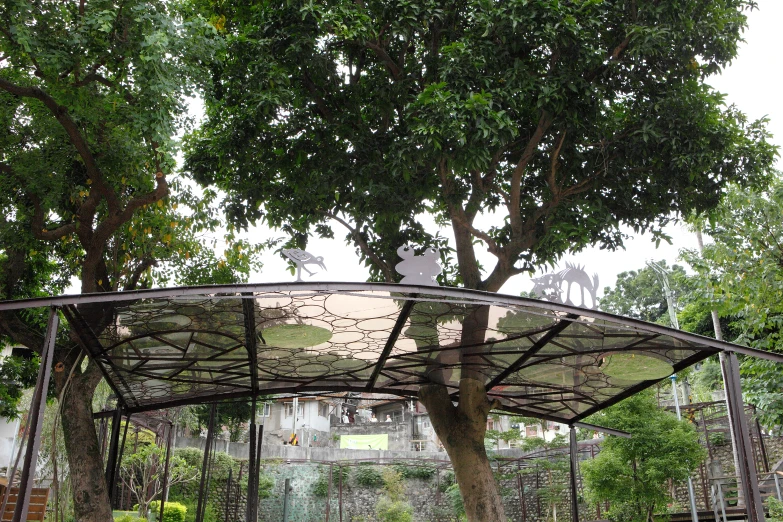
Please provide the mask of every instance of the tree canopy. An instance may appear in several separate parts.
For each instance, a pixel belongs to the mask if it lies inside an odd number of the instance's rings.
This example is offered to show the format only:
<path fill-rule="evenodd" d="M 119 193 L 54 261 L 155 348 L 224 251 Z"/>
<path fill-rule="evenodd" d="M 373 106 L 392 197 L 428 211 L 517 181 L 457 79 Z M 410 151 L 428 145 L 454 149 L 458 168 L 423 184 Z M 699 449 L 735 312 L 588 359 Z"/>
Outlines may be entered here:
<path fill-rule="evenodd" d="M 205 94 L 206 122 L 187 138 L 185 168 L 201 183 L 218 185 L 226 194 L 225 208 L 232 223 L 242 228 L 261 220 L 288 233 L 291 245 L 304 246 L 310 233 L 331 236 L 330 220 L 341 226 L 376 280 L 395 281 L 396 249 L 406 242 L 445 248 L 446 283 L 495 292 L 512 276 L 555 261 L 563 254 L 595 243 L 612 250 L 623 243 L 622 225 L 663 237 L 662 226 L 674 218 L 715 208 L 728 184 L 763 186 L 776 151 L 767 141 L 765 121 L 751 122 L 705 82 L 735 57 L 752 0 L 698 1 L 468 1 L 447 5 L 429 0 L 364 1 L 336 0 L 302 4 L 274 1 L 254 5 L 194 0 L 189 4 L 215 23 L 226 44 L 208 68 L 212 78 Z M 441 384 L 423 385 L 419 393 L 453 462 L 470 520 L 504 520 L 503 510 L 483 447 L 489 404 L 481 377 L 463 370 L 460 383 L 460 403 L 456 407 Z M 453 244 L 421 225 L 423 213 L 453 230 Z M 493 267 L 481 267 L 474 250 L 485 247 L 498 261 Z M 478 315 L 462 326 L 469 329 L 487 319 Z"/>
<path fill-rule="evenodd" d="M 727 340 L 765 350 L 783 352 L 783 306 L 783 187 L 783 181 L 777 178 L 767 191 L 749 191 L 736 187 L 729 191 L 725 199 L 708 220 L 699 224 L 714 241 L 705 246 L 703 254 L 695 251 L 685 252 L 684 256 L 697 272 L 699 287 L 699 299 L 717 311 L 722 320 L 728 322 Z M 756 358 L 746 358 L 741 362 L 745 398 L 758 407 L 762 422 L 769 427 L 783 424 L 783 376 L 774 363 Z"/>
<path fill-rule="evenodd" d="M 667 488 L 669 480 L 684 481 L 706 456 L 706 452 L 699 443 L 697 434 L 693 426 L 686 421 L 679 421 L 672 413 L 658 409 L 653 391 L 649 390 L 633 396 L 609 408 L 591 420 L 601 425 L 628 432 L 633 436 L 629 439 L 611 436 L 606 437 L 596 458 L 581 464 L 586 492 L 589 499 L 594 502 L 609 500 L 611 507 L 608 513 L 609 519 L 625 522 L 652 522 L 654 514 L 659 513 L 671 500 Z"/>
<path fill-rule="evenodd" d="M 219 18 L 227 48 L 211 67 L 212 83 L 206 95 L 207 122 L 190 137 L 185 167 L 204 183 L 216 183 L 228 193 L 227 209 L 230 219 L 241 227 L 260 219 L 283 228 L 301 245 L 309 232 L 329 235 L 328 219 L 342 223 L 376 279 L 395 280 L 396 248 L 408 240 L 430 245 L 438 239 L 421 225 L 419 215 L 429 212 L 455 229 L 458 283 L 495 292 L 512 275 L 555 260 L 564 252 L 597 243 L 611 249 L 622 243 L 621 225 L 655 233 L 676 214 L 705 210 L 716 205 L 728 181 L 751 185 L 763 181 L 774 156 L 763 122 L 750 122 L 704 82 L 734 57 L 752 1 L 737 0 L 706 4 L 702 2 L 466 2 L 447 7 L 432 1 L 368 2 L 335 0 L 303 5 L 273 2 L 251 7 L 221 1 L 200 5 L 205 15 Z M 499 259 L 483 278 L 472 248 L 477 241 Z M 477 214 L 495 212 L 498 219 L 482 230 L 476 224 Z"/>
<path fill-rule="evenodd" d="M 61 3 L 45 0 L 10 0 L 0 3 L 0 300 L 59 294 L 74 281 L 78 291 L 85 293 L 135 289 L 176 282 L 237 282 L 257 263 L 250 245 L 229 235 L 223 256 L 215 254 L 206 235 L 220 224 L 211 189 L 194 192 L 176 171 L 177 134 L 186 126 L 185 100 L 202 81 L 201 63 L 208 62 L 221 44 L 214 27 L 201 18 L 182 11 L 178 3 L 141 0 L 118 3 L 104 1 Z M 111 518 L 99 450 L 92 419 L 91 398 L 102 374 L 93 363 L 84 363 L 77 337 L 64 326 L 59 332 L 55 354 L 54 391 L 62 401 L 63 424 L 72 480 L 76 519 L 101 522 Z M 0 341 L 40 350 L 46 322 L 46 309 L 0 314 Z M 80 307 L 89 327 L 99 334 L 112 319 L 108 307 Z"/>
<path fill-rule="evenodd" d="M 622 272 L 618 274 L 615 288 L 605 287 L 603 296 L 600 300 L 600 308 L 605 311 L 650 322 L 662 322 L 669 326 L 668 302 L 662 285 L 655 271 L 648 266 L 640 269 Z M 675 264 L 669 267 L 664 259 L 655 263 L 667 271 L 673 299 L 676 307 L 678 301 L 689 293 L 694 284 L 689 279 L 683 267 Z"/>

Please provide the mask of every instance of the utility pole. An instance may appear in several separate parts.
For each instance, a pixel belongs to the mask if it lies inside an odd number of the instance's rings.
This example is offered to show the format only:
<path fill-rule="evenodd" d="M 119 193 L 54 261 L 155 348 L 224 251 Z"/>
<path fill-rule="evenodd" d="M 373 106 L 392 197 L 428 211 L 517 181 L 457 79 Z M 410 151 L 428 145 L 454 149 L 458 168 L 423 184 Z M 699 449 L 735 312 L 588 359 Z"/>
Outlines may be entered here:
<path fill-rule="evenodd" d="M 738 444 L 736 439 L 734 423 L 732 417 L 728 412 L 730 407 L 727 386 L 727 376 L 725 370 L 727 366 L 725 359 L 726 357 L 722 350 L 719 354 L 727 412 L 727 417 L 729 425 L 729 431 L 731 438 L 734 465 L 736 474 L 740 476 L 740 470 L 738 450 Z M 722 331 L 717 310 L 713 309 L 711 314 L 715 336 L 716 340 L 723 341 Z M 700 228 L 696 227 L 695 233 L 700 254 L 703 256 L 704 248 L 703 237 Z M 744 493 L 743 488 L 738 488 L 738 505 L 744 505 Z M 744 414 L 744 411 L 740 413 Z"/>
<path fill-rule="evenodd" d="M 680 329 L 674 300 L 669 282 L 669 277 L 667 271 L 661 266 L 653 262 L 648 261 L 647 266 L 655 272 L 657 278 L 662 285 L 667 303 L 667 307 L 672 327 L 678 330 Z M 691 510 L 692 522 L 698 522 L 698 512 L 696 507 L 694 490 L 691 476 L 689 474 L 688 479 L 688 490 Z M 676 383 L 676 374 L 671 376 L 672 388 L 676 412 L 678 420 L 682 420 Z M 685 403 L 689 402 L 686 396 Z"/>
<path fill-rule="evenodd" d="M 691 512 L 693 522 L 699 522 L 697 509 L 695 501 L 695 496 L 692 479 L 690 473 L 687 479 L 688 483 L 688 488 Z M 682 420 L 676 383 L 677 376 L 674 374 L 670 377 L 672 384 L 672 388 L 676 412 L 678 420 Z"/>

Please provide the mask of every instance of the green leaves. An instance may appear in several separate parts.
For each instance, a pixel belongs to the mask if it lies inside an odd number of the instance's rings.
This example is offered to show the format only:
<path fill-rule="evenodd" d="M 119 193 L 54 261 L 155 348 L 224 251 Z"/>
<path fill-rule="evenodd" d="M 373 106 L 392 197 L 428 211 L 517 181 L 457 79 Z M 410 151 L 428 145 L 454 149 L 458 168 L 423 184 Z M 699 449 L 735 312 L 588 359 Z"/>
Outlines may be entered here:
<path fill-rule="evenodd" d="M 590 422 L 631 433 L 633 438 L 627 439 L 610 436 L 606 438 L 597 457 L 591 461 L 583 462 L 581 466 L 587 495 L 591 502 L 609 501 L 611 506 L 609 517 L 634 522 L 646 522 L 649 518 L 648 514 L 662 511 L 671 500 L 668 493 L 668 480 L 680 481 L 685 480 L 707 455 L 699 443 L 694 427 L 686 421 L 678 421 L 672 413 L 658 409 L 653 392 L 649 389 L 609 408 Z"/>
<path fill-rule="evenodd" d="M 554 262 L 561 254 L 596 243 L 611 249 L 622 245 L 621 225 L 658 234 L 672 216 L 714 208 L 728 182 L 763 184 L 776 151 L 766 139 L 765 122 L 749 122 L 702 81 L 734 56 L 750 2 L 735 0 L 706 6 L 699 1 L 642 3 L 626 8 L 610 2 L 488 2 L 476 0 L 448 8 L 429 0 L 357 3 L 347 0 L 330 1 L 293 6 L 281 1 L 251 7 L 192 2 L 206 20 L 225 17 L 224 49 L 205 68 L 211 77 L 206 96 L 208 120 L 187 138 L 186 170 L 202 183 L 216 183 L 226 194 L 227 217 L 240 228 L 261 220 L 291 232 L 299 242 L 311 232 L 322 233 L 331 215 L 348 222 L 347 238 L 373 268 L 372 277 L 390 279 L 396 247 L 406 241 L 432 245 L 435 235 L 421 227 L 419 216 L 425 212 L 461 231 L 463 252 L 479 240 L 501 260 L 490 279 L 481 282 L 472 254 L 465 253 L 456 283 L 469 273 L 469 285 L 496 289 L 521 266 L 528 268 Z M 499 219 L 483 231 L 472 227 L 476 215 L 495 212 Z"/>

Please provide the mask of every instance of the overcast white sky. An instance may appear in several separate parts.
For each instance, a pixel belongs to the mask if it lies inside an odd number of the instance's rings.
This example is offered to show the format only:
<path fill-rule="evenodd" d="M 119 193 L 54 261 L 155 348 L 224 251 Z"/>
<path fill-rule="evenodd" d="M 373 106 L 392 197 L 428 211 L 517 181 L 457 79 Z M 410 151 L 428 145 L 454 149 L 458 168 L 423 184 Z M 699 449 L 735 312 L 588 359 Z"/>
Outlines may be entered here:
<path fill-rule="evenodd" d="M 783 143 L 783 103 L 780 99 L 781 69 L 778 54 L 781 50 L 783 21 L 783 0 L 759 0 L 759 9 L 749 14 L 749 28 L 745 34 L 746 43 L 742 44 L 739 56 L 721 76 L 711 78 L 709 83 L 727 95 L 727 103 L 736 105 L 752 119 L 770 117 L 769 128 L 774 136 L 773 141 L 779 145 Z M 646 260 L 666 259 L 670 264 L 676 261 L 681 248 L 696 248 L 695 236 L 680 226 L 671 226 L 667 232 L 673 237 L 673 245 L 662 243 L 657 249 L 649 236 L 639 236 L 627 241 L 625 250 L 609 252 L 591 248 L 575 256 L 565 256 L 558 267 L 563 267 L 569 261 L 585 265 L 588 273 L 598 273 L 601 287 L 614 285 L 617 273 L 642 267 Z M 359 262 L 353 248 L 343 242 L 344 231 L 337 226 L 334 240 L 311 239 L 307 250 L 316 255 L 324 256 L 328 271 L 305 279 L 315 281 L 366 281 L 368 271 Z M 263 270 L 251 277 L 251 282 L 281 282 L 295 279 L 286 271 L 285 261 L 270 253 L 264 260 Z M 502 293 L 515 294 L 532 288 L 531 278 L 525 274 L 512 279 L 503 287 Z M 258 227 L 251 235 L 256 240 L 283 236 L 279 233 Z M 491 268 L 495 258 L 488 253 L 479 251 L 484 265 Z M 448 237 L 448 230 L 443 230 Z"/>

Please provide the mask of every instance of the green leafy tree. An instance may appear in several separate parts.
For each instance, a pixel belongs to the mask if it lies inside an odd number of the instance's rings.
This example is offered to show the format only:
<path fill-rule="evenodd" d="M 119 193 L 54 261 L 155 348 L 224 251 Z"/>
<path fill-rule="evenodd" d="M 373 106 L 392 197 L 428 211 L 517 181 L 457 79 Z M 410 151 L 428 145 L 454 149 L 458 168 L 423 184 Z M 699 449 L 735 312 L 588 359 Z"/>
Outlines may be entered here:
<path fill-rule="evenodd" d="M 219 226 L 212 190 L 191 193 L 182 177 L 175 175 L 176 134 L 184 128 L 185 100 L 204 74 L 198 64 L 208 61 L 219 45 L 215 28 L 202 19 L 179 11 L 177 3 L 149 0 L 58 3 L 45 0 L 7 0 L 0 7 L 0 299 L 16 299 L 60 294 L 75 277 L 78 292 L 87 293 L 137 289 L 183 281 L 235 282 L 250 272 L 252 249 L 229 234 L 224 254 L 217 258 L 205 234 Z M 112 519 L 91 408 L 92 393 L 103 375 L 92 362 L 85 362 L 76 337 L 65 324 L 59 333 L 54 359 L 63 369 L 53 373 L 54 393 L 62 399 L 62 422 L 68 456 L 75 519 L 86 522 L 103 522 Z M 0 313 L 0 340 L 40 351 L 46 322 L 46 310 Z M 113 320 L 111 307 L 81 306 L 80 312 L 98 335 Z"/>
<path fill-rule="evenodd" d="M 700 286 L 700 299 L 704 308 L 717 310 L 722 322 L 729 322 L 723 336 L 728 340 L 768 351 L 783 352 L 783 255 L 783 181 L 778 180 L 766 191 L 749 191 L 736 187 L 729 191 L 724 201 L 711 216 L 711 220 L 699 224 L 714 242 L 705 246 L 703 254 L 694 251 L 684 252 L 684 258 L 697 270 Z M 741 363 L 744 397 L 759 408 L 762 421 L 766 426 L 783 425 L 783 376 L 772 362 L 746 357 Z"/>
<path fill-rule="evenodd" d="M 603 296 L 600 300 L 600 308 L 605 311 L 623 316 L 635 318 L 650 322 L 661 322 L 669 326 L 667 297 L 656 273 L 649 265 L 641 269 L 619 273 L 614 288 L 605 287 Z M 685 272 L 684 268 L 678 265 L 668 266 L 665 260 L 655 262 L 668 273 L 670 287 L 675 305 L 678 309 L 677 305 L 691 290 L 694 284 Z"/>
<path fill-rule="evenodd" d="M 120 476 L 123 482 L 133 494 L 138 503 L 139 517 L 146 519 L 150 504 L 164 491 L 165 449 L 153 444 L 142 444 L 136 452 L 123 455 L 120 468 Z M 183 458 L 175 454 L 170 457 L 168 481 L 168 488 L 174 485 L 193 481 L 200 476 L 200 469 L 190 464 Z"/>
<path fill-rule="evenodd" d="M 476 0 L 450 5 L 427 0 L 385 2 L 338 0 L 301 4 L 273 1 L 258 5 L 191 0 L 206 18 L 219 19 L 227 47 L 209 69 L 213 80 L 205 96 L 207 120 L 188 140 L 186 167 L 201 183 L 218 185 L 228 195 L 224 206 L 231 221 L 242 228 L 260 220 L 286 231 L 292 244 L 305 245 L 309 234 L 331 236 L 330 221 L 339 225 L 377 280 L 395 281 L 396 249 L 405 242 L 443 246 L 443 238 L 425 230 L 418 217 L 425 212 L 452 229 L 455 241 L 447 255 L 444 282 L 497 292 L 510 277 L 554 261 L 564 253 L 597 243 L 611 249 L 623 244 L 621 224 L 662 237 L 661 227 L 675 216 L 714 208 L 728 182 L 754 185 L 765 182 L 774 156 L 763 122 L 750 122 L 704 82 L 735 56 L 752 0 L 686 1 L 487 2 Z M 422 386 L 420 396 L 454 465 L 469 520 L 506 520 L 483 444 L 489 407 L 484 376 L 463 368 L 458 406 L 444 386 L 434 383 Z M 475 247 L 486 248 L 498 261 L 485 271 L 476 258 Z M 464 339 L 488 320 L 480 309 L 465 325 Z M 497 219 L 481 229 L 476 216 L 493 212 Z"/>
<path fill-rule="evenodd" d="M 17 407 L 25 389 L 32 387 L 36 381 L 40 359 L 36 357 L 28 358 L 11 355 L 0 360 L 0 418 L 12 420 L 18 418 L 19 414 Z"/>
<path fill-rule="evenodd" d="M 581 464 L 586 495 L 593 502 L 609 501 L 610 505 L 609 518 L 620 522 L 653 522 L 655 514 L 672 501 L 668 489 L 668 480 L 683 481 L 696 469 L 706 456 L 693 426 L 686 421 L 680 421 L 671 413 L 658 409 L 653 391 L 648 390 L 627 399 L 609 408 L 592 420 L 598 424 L 627 432 L 633 435 L 631 439 L 609 436 L 605 439 L 600 452 L 595 459 Z"/>
<path fill-rule="evenodd" d="M 216 409 L 216 416 L 215 420 L 216 426 L 225 426 L 228 430 L 231 442 L 238 442 L 243 431 L 250 421 L 252 413 L 252 402 L 248 401 L 230 401 L 228 402 L 220 403 Z M 199 427 L 207 426 L 209 421 L 211 405 L 200 405 L 194 407 L 194 410 Z"/>

